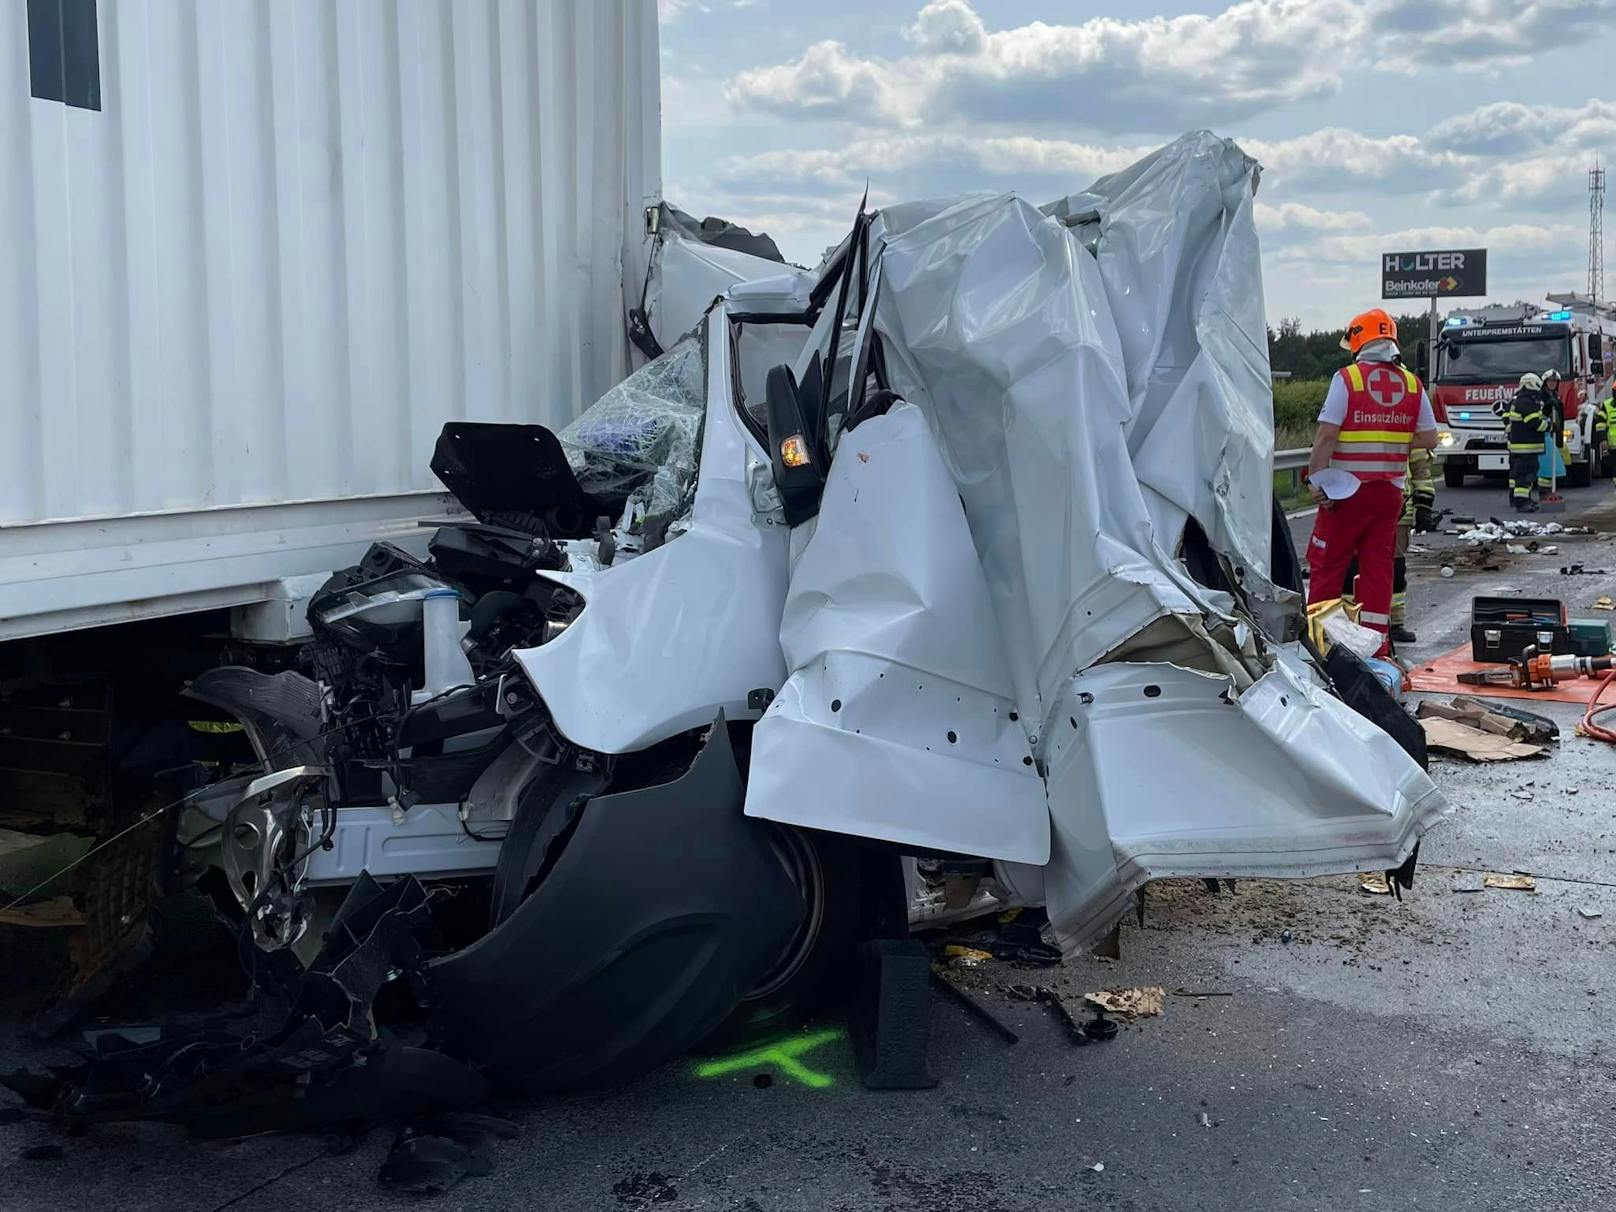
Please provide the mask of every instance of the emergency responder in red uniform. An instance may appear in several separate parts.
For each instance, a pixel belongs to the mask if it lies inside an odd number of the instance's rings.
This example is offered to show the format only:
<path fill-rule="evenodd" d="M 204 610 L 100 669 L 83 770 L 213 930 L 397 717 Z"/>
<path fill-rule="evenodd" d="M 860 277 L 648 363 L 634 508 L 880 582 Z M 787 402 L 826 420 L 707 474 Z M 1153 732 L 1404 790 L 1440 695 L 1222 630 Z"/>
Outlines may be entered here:
<path fill-rule="evenodd" d="M 1309 485 L 1319 509 L 1307 556 L 1310 572 L 1308 605 L 1343 596 L 1346 571 L 1356 557 L 1359 570 L 1354 595 L 1361 608 L 1359 622 L 1386 635 L 1389 629 L 1397 529 L 1403 510 L 1409 451 L 1414 447 L 1430 450 L 1438 443 L 1432 406 L 1417 376 L 1400 364 L 1395 321 L 1379 308 L 1354 317 L 1341 344 L 1355 359 L 1332 378 L 1320 416 L 1308 470 L 1309 477 L 1327 468 L 1350 473 L 1358 482 L 1355 492 L 1333 501 L 1315 484 Z M 1378 655 L 1388 655 L 1390 642 L 1384 639 Z"/>

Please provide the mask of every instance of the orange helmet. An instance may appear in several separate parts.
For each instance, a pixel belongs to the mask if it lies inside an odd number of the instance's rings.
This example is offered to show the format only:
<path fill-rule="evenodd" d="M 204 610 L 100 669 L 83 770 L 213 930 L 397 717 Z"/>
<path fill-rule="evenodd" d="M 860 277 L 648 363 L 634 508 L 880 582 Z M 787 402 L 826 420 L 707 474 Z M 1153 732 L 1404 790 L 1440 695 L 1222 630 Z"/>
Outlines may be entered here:
<path fill-rule="evenodd" d="M 1354 354 L 1366 343 L 1373 340 L 1386 339 L 1397 341 L 1397 330 L 1395 322 L 1389 314 L 1381 309 L 1372 309 L 1354 317 L 1346 328 L 1344 337 L 1340 343 L 1342 348 Z"/>

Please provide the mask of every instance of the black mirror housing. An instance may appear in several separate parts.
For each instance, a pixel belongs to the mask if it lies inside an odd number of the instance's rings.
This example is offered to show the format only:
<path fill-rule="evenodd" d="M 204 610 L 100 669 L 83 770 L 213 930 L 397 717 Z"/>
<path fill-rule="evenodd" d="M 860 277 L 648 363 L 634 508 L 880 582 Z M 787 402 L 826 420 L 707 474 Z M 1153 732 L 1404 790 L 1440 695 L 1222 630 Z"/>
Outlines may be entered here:
<path fill-rule="evenodd" d="M 774 481 L 781 498 L 787 524 L 794 527 L 817 515 L 828 469 L 820 464 L 823 456 L 818 436 L 817 416 L 822 395 L 820 388 L 817 355 L 804 386 L 800 389 L 790 368 L 782 364 L 771 369 L 767 374 L 765 395 L 768 437 Z"/>

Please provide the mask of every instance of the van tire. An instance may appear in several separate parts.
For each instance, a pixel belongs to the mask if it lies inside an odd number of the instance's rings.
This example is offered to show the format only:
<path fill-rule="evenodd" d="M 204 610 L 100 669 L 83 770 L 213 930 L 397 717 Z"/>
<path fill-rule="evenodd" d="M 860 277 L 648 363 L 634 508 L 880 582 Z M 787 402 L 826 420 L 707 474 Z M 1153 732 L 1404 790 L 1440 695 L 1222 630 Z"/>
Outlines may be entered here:
<path fill-rule="evenodd" d="M 1466 475 L 1466 468 L 1463 462 L 1447 459 L 1443 461 L 1443 477 L 1445 485 L 1450 488 L 1460 488 L 1464 486 Z"/>
<path fill-rule="evenodd" d="M 805 895 L 805 926 L 781 961 L 702 1044 L 700 1051 L 711 1053 L 747 1046 L 794 1028 L 842 992 L 850 979 L 863 916 L 861 849 L 848 837 L 782 825 L 773 827 L 781 856 Z"/>

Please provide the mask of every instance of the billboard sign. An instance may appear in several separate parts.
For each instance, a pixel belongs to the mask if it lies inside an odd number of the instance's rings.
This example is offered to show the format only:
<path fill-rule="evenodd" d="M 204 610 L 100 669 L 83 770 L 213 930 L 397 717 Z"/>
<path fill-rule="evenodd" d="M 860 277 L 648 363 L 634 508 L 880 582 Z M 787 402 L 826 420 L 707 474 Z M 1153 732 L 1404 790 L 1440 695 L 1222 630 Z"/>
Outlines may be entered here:
<path fill-rule="evenodd" d="M 1390 253 L 1382 255 L 1382 299 L 1482 296 L 1486 294 L 1486 269 L 1487 251 L 1482 249 Z"/>

